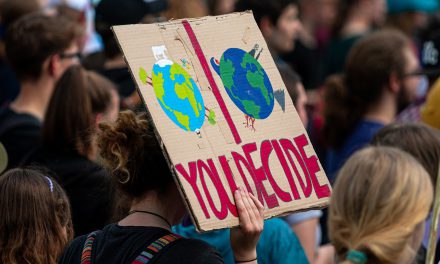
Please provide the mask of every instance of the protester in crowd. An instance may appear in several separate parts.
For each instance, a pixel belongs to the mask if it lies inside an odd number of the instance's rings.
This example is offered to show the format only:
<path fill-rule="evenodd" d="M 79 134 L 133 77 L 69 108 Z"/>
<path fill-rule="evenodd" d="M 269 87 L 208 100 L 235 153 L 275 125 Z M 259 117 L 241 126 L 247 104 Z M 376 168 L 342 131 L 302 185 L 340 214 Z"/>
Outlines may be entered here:
<path fill-rule="evenodd" d="M 303 125 L 307 128 L 308 122 L 308 118 L 306 108 L 308 98 L 301 80 L 300 76 L 287 65 L 286 64 L 277 68 L 279 71 L 288 93 L 293 103 Z"/>
<path fill-rule="evenodd" d="M 412 263 L 423 237 L 424 227 L 424 222 L 430 210 L 433 198 L 433 192 L 432 183 L 428 174 L 418 162 L 408 154 L 398 149 L 387 147 L 369 147 L 354 154 L 343 166 L 337 178 L 329 208 L 329 222 L 330 238 L 336 252 L 337 263 L 362 263 L 366 264 L 375 263 Z"/>
<path fill-rule="evenodd" d="M 298 7 L 295 0 L 282 0 L 278 1 L 264 0 L 239 0 L 236 5 L 236 11 L 252 10 L 256 21 L 268 46 L 269 50 L 277 65 L 286 64 L 279 55 L 294 50 L 294 41 L 296 38 L 301 25 L 301 24 L 298 18 Z M 258 48 L 256 55 L 260 52 L 269 52 Z"/>
<path fill-rule="evenodd" d="M 97 147 L 96 136 L 98 122 L 116 119 L 119 108 L 118 96 L 114 84 L 98 74 L 86 71 L 76 64 L 67 70 L 56 85 L 54 93 L 49 104 L 42 130 L 42 146 L 33 153 L 26 163 L 46 167 L 51 170 L 68 195 L 72 208 L 73 227 L 75 232 L 75 236 L 82 235 L 103 227 L 106 224 L 110 222 L 112 214 L 114 197 L 110 176 L 105 169 L 96 163 L 97 155 Z"/>
<path fill-rule="evenodd" d="M 396 147 L 412 155 L 425 169 L 431 178 L 434 188 L 437 181 L 440 157 L 440 132 L 425 125 L 419 124 L 392 124 L 380 129 L 371 142 L 371 145 Z M 432 216 L 430 215 L 425 224 L 425 232 L 421 249 L 418 253 L 417 263 L 425 263 L 426 250 L 428 246 L 430 226 Z M 440 238 L 439 233 L 436 239 Z"/>
<path fill-rule="evenodd" d="M 39 0 L 28 0 L 6 1 L 0 1 L 0 82 L 1 86 L 0 93 L 0 107 L 5 107 L 9 103 L 15 99 L 19 92 L 19 83 L 15 74 L 6 61 L 4 49 L 4 43 L 5 33 L 10 25 L 19 18 L 27 14 L 39 11 L 41 7 Z"/>
<path fill-rule="evenodd" d="M 173 19 L 192 18 L 201 17 L 209 15 L 207 5 L 204 0 L 188 0 L 184 1 L 176 0 L 169 0 L 169 8 L 165 11 L 164 16 L 168 19 Z"/>
<path fill-rule="evenodd" d="M 72 238 L 72 232 L 69 202 L 65 193 L 55 180 L 46 176 L 42 172 L 30 169 L 18 168 L 7 171 L 0 178 L 0 262 L 4 264 L 17 264 L 21 263 L 44 264 L 55 264 L 67 244 Z"/>
<path fill-rule="evenodd" d="M 325 69 L 324 71 L 326 76 L 337 73 L 341 73 L 343 71 L 346 58 L 352 46 L 360 39 L 369 33 L 375 28 L 384 24 L 387 10 L 386 0 L 340 0 L 339 5 L 337 19 L 334 25 L 333 32 L 333 38 L 328 48 Z"/>
<path fill-rule="evenodd" d="M 121 112 L 115 123 L 104 123 L 100 125 L 101 132 L 98 137 L 100 152 L 112 172 L 113 179 L 116 183 L 119 190 L 131 200 L 130 213 L 116 224 L 109 225 L 102 230 L 76 239 L 63 254 L 60 263 L 129 263 L 139 258 L 148 260 L 154 258 L 156 262 L 160 257 L 160 263 L 223 263 L 222 258 L 215 250 L 203 242 L 197 240 L 180 238 L 171 232 L 171 226 L 179 222 L 185 213 L 185 208 L 181 197 L 159 145 L 147 120 L 135 116 L 132 111 Z M 239 216 L 240 227 L 231 230 L 231 243 L 234 253 L 234 257 L 237 263 L 257 263 L 256 246 L 263 227 L 263 207 L 257 199 L 240 187 L 234 194 Z M 148 250 L 148 247 L 156 247 L 155 251 Z"/>
<path fill-rule="evenodd" d="M 167 2 L 163 0 L 146 1 L 138 0 L 129 1 L 123 0 L 102 0 L 96 7 L 95 25 L 97 33 L 101 36 L 105 51 L 92 54 L 84 60 L 83 64 L 87 69 L 96 71 L 111 80 L 117 85 L 119 94 L 121 98 L 121 108 L 134 110 L 143 109 L 143 105 L 136 89 L 136 85 L 133 81 L 121 51 L 112 31 L 110 26 L 119 25 L 138 24 L 148 15 L 159 13 L 167 8 Z M 124 13 L 119 11 L 124 9 Z"/>
<path fill-rule="evenodd" d="M 210 15 L 221 15 L 228 14 L 234 12 L 235 6 L 237 0 L 208 0 L 206 1 L 209 11 Z"/>
<path fill-rule="evenodd" d="M 400 32 L 389 30 L 383 30 L 372 34 L 357 43 L 350 52 L 345 67 L 345 75 L 337 75 L 330 78 L 326 85 L 324 117 L 323 138 L 329 148 L 326 159 L 325 168 L 330 179 L 334 180 L 335 174 L 351 154 L 368 143 L 379 129 L 393 121 L 398 113 L 414 100 L 420 77 L 412 73 L 419 71 L 419 67 L 417 59 L 409 46 L 409 40 Z"/>
<path fill-rule="evenodd" d="M 336 20 L 338 0 L 299 0 L 298 2 L 300 13 L 300 19 L 302 26 L 299 31 L 294 50 L 282 56 L 284 60 L 290 64 L 293 68 L 301 77 L 302 82 L 306 90 L 310 92 L 318 88 L 323 84 L 324 72 L 325 67 L 324 62 L 327 48 L 331 39 L 331 31 Z"/>
<path fill-rule="evenodd" d="M 77 53 L 78 49 L 75 42 L 78 32 L 76 27 L 61 17 L 38 14 L 31 14 L 21 18 L 9 27 L 6 37 L 6 55 L 20 82 L 21 89 L 19 95 L 7 108 L 0 110 L 0 141 L 4 146 L 7 152 L 9 161 L 8 168 L 12 168 L 18 165 L 21 161 L 39 142 L 41 124 L 43 119 L 56 82 L 70 65 L 78 63 Z"/>
<path fill-rule="evenodd" d="M 409 37 L 412 38 L 416 37 L 416 33 L 428 25 L 428 14 L 437 10 L 440 6 L 438 1 L 434 0 L 387 0 L 388 6 L 388 10 L 387 25 L 399 29 Z"/>

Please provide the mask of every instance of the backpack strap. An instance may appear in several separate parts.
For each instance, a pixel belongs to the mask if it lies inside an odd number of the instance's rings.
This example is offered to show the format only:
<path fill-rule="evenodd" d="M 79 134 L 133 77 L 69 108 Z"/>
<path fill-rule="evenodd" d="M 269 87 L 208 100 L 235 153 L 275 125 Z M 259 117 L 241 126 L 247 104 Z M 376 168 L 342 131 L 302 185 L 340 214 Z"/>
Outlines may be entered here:
<path fill-rule="evenodd" d="M 155 256 L 157 256 L 160 251 L 168 245 L 172 243 L 177 240 L 181 239 L 182 237 L 176 234 L 169 234 L 161 237 L 153 242 L 130 264 L 146 264 L 150 262 Z"/>
<path fill-rule="evenodd" d="M 86 241 L 85 241 L 81 257 L 81 264 L 91 264 L 91 260 L 92 246 L 94 241 L 96 237 L 98 232 L 96 230 L 88 235 Z"/>

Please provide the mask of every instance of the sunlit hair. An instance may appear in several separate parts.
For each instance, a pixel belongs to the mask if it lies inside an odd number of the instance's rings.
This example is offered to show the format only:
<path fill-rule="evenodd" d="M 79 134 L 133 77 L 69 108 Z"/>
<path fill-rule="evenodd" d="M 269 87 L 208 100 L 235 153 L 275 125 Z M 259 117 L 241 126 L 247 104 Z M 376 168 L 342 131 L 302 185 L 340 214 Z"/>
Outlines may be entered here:
<path fill-rule="evenodd" d="M 10 170 L 0 176 L 0 263 L 11 264 L 55 264 L 67 243 L 72 239 L 73 235 L 69 202 L 67 197 L 63 190 L 54 180 L 47 177 L 40 172 L 35 170 L 18 168 Z"/>
<path fill-rule="evenodd" d="M 352 263 L 345 259 L 349 250 L 355 250 L 363 252 L 368 258 L 367 263 L 397 263 L 402 260 L 410 260 L 416 255 L 413 247 L 415 230 L 427 217 L 433 197 L 433 189 L 429 175 L 417 161 L 408 154 L 398 149 L 387 147 L 369 147 L 354 154 L 345 164 L 340 171 L 336 181 L 329 209 L 329 229 L 331 241 L 335 248 L 338 259 L 344 263 Z"/>

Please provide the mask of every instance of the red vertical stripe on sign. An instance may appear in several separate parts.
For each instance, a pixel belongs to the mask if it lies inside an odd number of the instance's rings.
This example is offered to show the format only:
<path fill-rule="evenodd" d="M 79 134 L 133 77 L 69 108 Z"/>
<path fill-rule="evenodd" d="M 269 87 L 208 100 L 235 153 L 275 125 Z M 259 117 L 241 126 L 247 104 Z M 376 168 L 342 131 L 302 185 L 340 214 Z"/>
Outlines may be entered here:
<path fill-rule="evenodd" d="M 229 112 L 217 86 L 203 52 L 193 30 L 191 26 L 187 20 L 183 20 L 182 23 L 189 37 L 196 54 L 211 87 L 213 93 L 227 122 L 233 136 L 236 144 L 241 144 L 241 139 L 235 126 L 233 122 Z"/>

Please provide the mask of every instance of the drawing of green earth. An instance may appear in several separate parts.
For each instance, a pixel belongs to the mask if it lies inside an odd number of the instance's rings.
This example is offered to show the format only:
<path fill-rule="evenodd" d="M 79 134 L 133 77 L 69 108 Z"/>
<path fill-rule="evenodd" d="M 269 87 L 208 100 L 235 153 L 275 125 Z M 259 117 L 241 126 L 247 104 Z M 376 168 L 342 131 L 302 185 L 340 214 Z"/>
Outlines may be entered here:
<path fill-rule="evenodd" d="M 185 69 L 178 64 L 167 59 L 162 59 L 155 63 L 152 70 L 152 82 L 155 94 L 161 107 L 168 117 L 179 127 L 187 131 L 195 131 L 201 128 L 205 119 L 205 109 L 202 96 L 195 82 Z"/>

